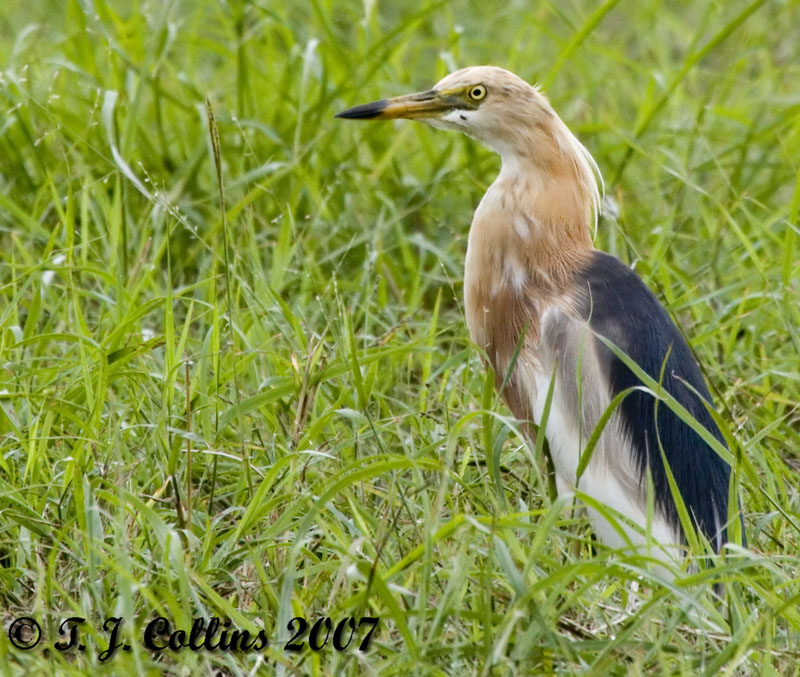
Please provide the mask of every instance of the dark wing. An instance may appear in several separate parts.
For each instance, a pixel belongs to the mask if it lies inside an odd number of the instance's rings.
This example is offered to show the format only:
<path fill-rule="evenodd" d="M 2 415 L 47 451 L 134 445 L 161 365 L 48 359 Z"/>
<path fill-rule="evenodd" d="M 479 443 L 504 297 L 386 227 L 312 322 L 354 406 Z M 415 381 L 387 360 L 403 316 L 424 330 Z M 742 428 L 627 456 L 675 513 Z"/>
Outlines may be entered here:
<path fill-rule="evenodd" d="M 609 339 L 655 380 L 659 381 L 663 369 L 663 386 L 699 423 L 724 445 L 724 439 L 702 400 L 687 387 L 686 382 L 708 403 L 711 398 L 694 356 L 680 333 L 661 304 L 634 271 L 612 256 L 596 250 L 587 266 L 578 275 L 582 314 L 595 332 Z M 673 528 L 680 531 L 680 523 L 659 449 L 660 444 L 687 509 L 697 526 L 717 549 L 727 540 L 726 530 L 730 468 L 697 434 L 662 402 L 657 408 L 655 397 L 636 389 L 623 400 L 619 412 L 623 431 L 630 439 L 638 476 L 644 481 L 646 467 L 650 469 L 658 505 Z M 611 387 L 611 397 L 632 386 L 641 385 L 641 381 L 608 347 L 596 340 L 597 352 Z"/>

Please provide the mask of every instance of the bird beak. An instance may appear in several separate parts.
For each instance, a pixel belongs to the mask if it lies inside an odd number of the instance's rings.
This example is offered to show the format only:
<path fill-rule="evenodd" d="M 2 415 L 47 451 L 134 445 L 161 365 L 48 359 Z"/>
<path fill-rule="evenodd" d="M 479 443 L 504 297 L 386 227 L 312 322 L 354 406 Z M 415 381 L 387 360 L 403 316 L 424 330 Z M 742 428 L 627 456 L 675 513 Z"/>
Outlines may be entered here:
<path fill-rule="evenodd" d="M 454 109 L 468 107 L 463 98 L 451 92 L 432 90 L 426 91 L 373 102 L 356 106 L 335 115 L 336 118 L 355 119 L 361 120 L 372 119 L 394 119 L 401 118 L 414 119 L 437 118 Z"/>

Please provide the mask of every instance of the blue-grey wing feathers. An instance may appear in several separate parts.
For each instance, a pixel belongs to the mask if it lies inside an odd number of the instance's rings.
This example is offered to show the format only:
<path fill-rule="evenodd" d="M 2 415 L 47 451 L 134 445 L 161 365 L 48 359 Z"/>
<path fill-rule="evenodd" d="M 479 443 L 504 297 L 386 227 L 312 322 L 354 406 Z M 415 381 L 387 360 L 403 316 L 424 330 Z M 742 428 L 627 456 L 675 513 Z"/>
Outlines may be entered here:
<path fill-rule="evenodd" d="M 663 388 L 724 446 L 724 440 L 707 407 L 711 398 L 693 354 L 663 307 L 634 271 L 612 256 L 595 250 L 588 265 L 578 273 L 579 312 L 593 331 L 609 339 L 656 381 L 662 380 Z M 717 549 L 727 540 L 728 499 L 730 467 L 700 436 L 663 403 L 657 406 L 654 396 L 640 390 L 634 390 L 622 401 L 617 422 L 629 440 L 637 475 L 644 483 L 647 469 L 651 472 L 657 506 L 675 531 L 681 534 L 679 518 L 669 485 L 661 453 L 662 449 L 684 503 L 696 526 Z M 596 338 L 592 338 L 593 347 L 612 397 L 624 389 L 641 384 L 640 380 L 611 350 Z"/>

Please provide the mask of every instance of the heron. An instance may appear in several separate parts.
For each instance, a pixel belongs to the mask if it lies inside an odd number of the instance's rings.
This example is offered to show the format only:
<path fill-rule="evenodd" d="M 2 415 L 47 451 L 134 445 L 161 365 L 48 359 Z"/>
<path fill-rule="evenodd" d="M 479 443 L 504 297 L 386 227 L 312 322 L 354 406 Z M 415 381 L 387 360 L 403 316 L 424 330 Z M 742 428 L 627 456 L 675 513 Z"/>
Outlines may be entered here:
<path fill-rule="evenodd" d="M 355 106 L 335 116 L 355 120 L 413 119 L 437 128 L 457 130 L 478 140 L 501 156 L 501 171 L 477 205 L 469 232 L 464 274 L 464 309 L 470 339 L 483 351 L 494 372 L 495 385 L 516 419 L 534 436 L 537 427 L 547 440 L 558 495 L 582 494 L 596 538 L 612 548 L 647 548 L 657 562 L 677 561 L 686 544 L 685 514 L 717 553 L 728 540 L 731 466 L 700 432 L 643 383 L 634 365 L 656 382 L 704 429 L 727 450 L 726 442 L 712 415 L 712 399 L 692 350 L 662 304 L 632 268 L 592 245 L 602 201 L 602 179 L 596 161 L 557 114 L 541 90 L 501 67 L 479 66 L 454 71 L 428 90 Z M 586 462 L 581 457 L 606 411 L 611 410 Z M 681 520 L 676 493 L 686 510 Z"/>

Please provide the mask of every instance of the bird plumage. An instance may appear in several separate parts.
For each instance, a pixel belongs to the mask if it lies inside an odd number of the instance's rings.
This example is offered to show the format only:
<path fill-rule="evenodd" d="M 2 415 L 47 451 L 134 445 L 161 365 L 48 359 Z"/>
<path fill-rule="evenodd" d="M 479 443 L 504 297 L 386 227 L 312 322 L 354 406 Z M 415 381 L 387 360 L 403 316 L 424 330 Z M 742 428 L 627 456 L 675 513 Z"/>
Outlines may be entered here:
<path fill-rule="evenodd" d="M 540 424 L 553 377 L 552 400 L 545 431 L 561 494 L 575 489 L 622 514 L 651 534 L 649 539 L 627 525 L 616 525 L 594 508 L 589 509 L 598 538 L 613 547 L 650 540 L 661 546 L 660 559 L 672 558 L 684 536 L 662 458 L 662 450 L 683 501 L 696 526 L 718 550 L 726 539 L 730 467 L 694 430 L 642 386 L 635 374 L 597 336 L 603 336 L 624 352 L 723 444 L 723 438 L 708 411 L 710 396 L 691 350 L 661 304 L 636 274 L 616 258 L 593 249 L 591 234 L 600 206 L 599 172 L 593 159 L 538 90 L 508 71 L 485 65 L 453 72 L 427 92 L 363 105 L 339 115 L 355 119 L 415 117 L 435 126 L 460 130 L 480 140 L 502 157 L 502 169 L 478 205 L 470 228 L 464 278 L 466 318 L 470 336 L 490 360 L 502 396 L 518 420 Z M 633 388 L 611 415 L 581 476 L 576 476 L 582 451 L 615 395 Z M 647 522 L 648 472 L 653 489 L 654 519 Z"/>

